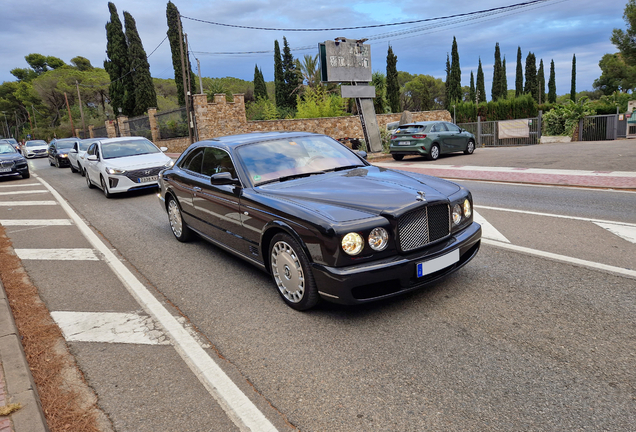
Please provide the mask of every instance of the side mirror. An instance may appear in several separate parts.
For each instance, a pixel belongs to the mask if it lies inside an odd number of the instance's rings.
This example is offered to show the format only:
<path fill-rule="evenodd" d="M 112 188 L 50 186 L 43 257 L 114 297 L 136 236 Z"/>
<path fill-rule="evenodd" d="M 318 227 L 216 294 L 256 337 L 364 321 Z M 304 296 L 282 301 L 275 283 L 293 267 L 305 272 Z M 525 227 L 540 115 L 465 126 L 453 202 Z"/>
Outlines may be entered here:
<path fill-rule="evenodd" d="M 366 151 L 361 150 L 357 150 L 356 152 L 358 155 L 360 157 L 366 160 L 368 155 Z"/>
<path fill-rule="evenodd" d="M 77 154 L 78 152 L 77 150 L 73 148 L 74 149 L 70 149 L 68 153 L 70 153 Z"/>
<path fill-rule="evenodd" d="M 221 185 L 230 185 L 239 184 L 238 180 L 232 177 L 232 174 L 229 172 L 221 172 L 223 173 L 212 174 L 210 181 L 211 184 L 216 186 Z"/>
<path fill-rule="evenodd" d="M 91 155 L 86 158 L 86 159 L 90 161 L 97 161 L 98 159 L 99 158 L 95 155 Z"/>
<path fill-rule="evenodd" d="M 160 149 L 163 153 L 164 152 L 168 151 L 168 147 L 160 147 Z"/>

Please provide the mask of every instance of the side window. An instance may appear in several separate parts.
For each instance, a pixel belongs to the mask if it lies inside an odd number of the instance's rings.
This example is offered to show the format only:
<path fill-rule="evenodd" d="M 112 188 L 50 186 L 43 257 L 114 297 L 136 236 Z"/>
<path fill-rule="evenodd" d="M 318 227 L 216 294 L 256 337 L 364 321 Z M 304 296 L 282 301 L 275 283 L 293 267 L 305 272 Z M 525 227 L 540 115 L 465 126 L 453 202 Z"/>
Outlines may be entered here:
<path fill-rule="evenodd" d="M 201 173 L 202 162 L 203 160 L 203 148 L 193 150 L 190 154 L 189 153 L 186 157 L 182 162 L 180 166 L 182 169 L 190 171 L 196 173 Z"/>
<path fill-rule="evenodd" d="M 209 148 L 205 148 L 201 173 L 207 176 L 211 176 L 218 173 L 227 172 L 231 173 L 232 177 L 236 178 L 235 170 L 231 159 L 228 153 L 220 149 L 208 147 Z"/>
<path fill-rule="evenodd" d="M 94 155 L 96 154 L 96 143 L 93 143 L 89 148 L 87 151 L 87 156 Z"/>
<path fill-rule="evenodd" d="M 459 133 L 459 127 L 455 125 L 450 123 L 446 123 L 446 125 L 449 131 L 457 133 L 458 131 Z"/>

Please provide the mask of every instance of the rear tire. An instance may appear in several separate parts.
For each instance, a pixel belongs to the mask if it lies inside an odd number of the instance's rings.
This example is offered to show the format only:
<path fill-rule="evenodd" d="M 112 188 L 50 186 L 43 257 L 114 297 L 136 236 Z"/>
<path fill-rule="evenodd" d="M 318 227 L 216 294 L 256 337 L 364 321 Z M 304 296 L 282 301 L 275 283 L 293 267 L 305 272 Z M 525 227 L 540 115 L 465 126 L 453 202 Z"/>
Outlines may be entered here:
<path fill-rule="evenodd" d="M 178 241 L 183 242 L 189 241 L 192 237 L 192 232 L 185 222 L 183 220 L 181 209 L 176 199 L 171 196 L 168 199 L 168 203 L 167 208 L 171 230 Z"/>
<path fill-rule="evenodd" d="M 433 161 L 438 159 L 440 154 L 440 149 L 438 145 L 437 144 L 433 144 L 429 153 L 428 158 L 429 160 L 433 160 Z"/>
<path fill-rule="evenodd" d="M 404 157 L 404 155 L 400 154 L 392 154 L 393 159 L 397 161 L 401 161 Z"/>

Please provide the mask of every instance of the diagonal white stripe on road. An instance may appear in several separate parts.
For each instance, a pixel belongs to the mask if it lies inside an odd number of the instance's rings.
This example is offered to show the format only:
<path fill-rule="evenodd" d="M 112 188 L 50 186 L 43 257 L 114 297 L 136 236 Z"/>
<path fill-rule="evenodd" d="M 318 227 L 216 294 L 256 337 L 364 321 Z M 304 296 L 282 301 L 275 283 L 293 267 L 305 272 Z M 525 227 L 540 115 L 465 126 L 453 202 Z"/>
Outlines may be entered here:
<path fill-rule="evenodd" d="M 93 249 L 81 248 L 74 248 L 70 249 L 15 249 L 15 252 L 21 260 L 86 260 L 95 261 L 99 260 Z"/>
<path fill-rule="evenodd" d="M 624 224 L 610 223 L 605 223 L 595 222 L 595 224 L 624 239 L 632 243 L 636 244 L 636 227 L 630 226 Z"/>
<path fill-rule="evenodd" d="M 11 219 L 9 220 L 0 220 L 0 225 L 7 226 L 55 226 L 72 225 L 72 221 L 69 219 L 48 219 L 50 220 L 42 219 L 21 220 L 17 219 Z"/>
<path fill-rule="evenodd" d="M 207 390 L 216 400 L 229 417 L 237 426 L 242 431 L 277 432 L 275 427 L 205 351 L 197 341 L 160 302 L 150 292 L 97 236 L 54 188 L 42 179 L 37 179 L 50 191 L 92 246 L 103 254 L 105 260 L 131 294 L 148 314 L 154 318 L 168 333 L 176 350 Z"/>
<path fill-rule="evenodd" d="M 55 201 L 0 201 L 0 206 L 12 207 L 25 206 L 53 206 L 59 204 Z"/>
<path fill-rule="evenodd" d="M 482 238 L 485 238 L 502 242 L 507 243 L 511 242 L 502 234 L 491 224 L 478 213 L 475 211 L 473 211 L 473 217 L 474 221 L 480 224 L 482 228 Z"/>

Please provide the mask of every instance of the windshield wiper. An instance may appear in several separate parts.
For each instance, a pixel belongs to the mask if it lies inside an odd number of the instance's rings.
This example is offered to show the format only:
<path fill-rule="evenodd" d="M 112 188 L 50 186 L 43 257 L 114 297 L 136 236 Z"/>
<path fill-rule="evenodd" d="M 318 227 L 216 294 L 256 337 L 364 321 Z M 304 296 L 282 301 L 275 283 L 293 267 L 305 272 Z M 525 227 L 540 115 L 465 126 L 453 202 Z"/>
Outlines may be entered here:
<path fill-rule="evenodd" d="M 288 180 L 306 177 L 313 176 L 311 175 L 325 174 L 325 171 L 317 171 L 315 172 L 303 173 L 290 175 L 281 177 L 278 179 L 281 183 Z"/>
<path fill-rule="evenodd" d="M 339 171 L 356 168 L 360 167 L 364 167 L 364 165 L 350 165 L 346 166 L 343 166 L 334 168 L 328 171 Z"/>

